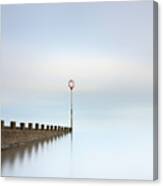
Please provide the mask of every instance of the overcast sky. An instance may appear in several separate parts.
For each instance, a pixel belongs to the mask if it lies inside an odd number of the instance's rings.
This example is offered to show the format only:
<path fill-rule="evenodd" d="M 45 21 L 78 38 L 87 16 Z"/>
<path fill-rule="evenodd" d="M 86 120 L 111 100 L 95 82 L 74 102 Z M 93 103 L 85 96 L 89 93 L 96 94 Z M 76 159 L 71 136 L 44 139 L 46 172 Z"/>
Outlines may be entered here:
<path fill-rule="evenodd" d="M 2 117 L 9 119 L 21 119 L 34 118 L 34 120 L 41 120 L 63 122 L 67 122 L 69 94 L 67 86 L 67 82 L 71 78 L 75 80 L 76 84 L 75 92 L 76 106 L 81 113 L 97 108 L 106 108 L 108 104 L 112 102 L 112 108 L 116 108 L 117 102 L 123 103 L 123 107 L 126 102 L 133 103 L 140 103 L 145 107 L 151 108 L 152 104 L 152 73 L 153 69 L 152 58 L 153 53 L 152 42 L 152 1 L 142 1 L 138 2 L 125 2 L 84 3 L 25 5 L 3 5 L 1 8 L 1 34 L 0 67 L 1 91 L 0 93 Z"/>

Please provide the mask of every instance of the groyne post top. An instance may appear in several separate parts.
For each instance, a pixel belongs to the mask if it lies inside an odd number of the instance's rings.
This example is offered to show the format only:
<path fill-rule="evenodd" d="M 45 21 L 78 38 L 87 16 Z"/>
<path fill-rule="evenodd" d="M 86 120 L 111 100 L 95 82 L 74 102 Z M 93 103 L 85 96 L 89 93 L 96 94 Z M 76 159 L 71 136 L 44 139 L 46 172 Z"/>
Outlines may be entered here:
<path fill-rule="evenodd" d="M 21 130 L 25 129 L 25 124 L 26 123 L 22 122 L 20 124 L 20 129 L 23 129 Z"/>
<path fill-rule="evenodd" d="M 52 126 L 51 124 L 50 129 L 53 130 L 53 125 Z"/>
<path fill-rule="evenodd" d="M 49 130 L 49 125 L 47 125 L 47 130 Z"/>
<path fill-rule="evenodd" d="M 1 120 L 1 128 L 4 128 L 5 122 L 4 120 Z"/>
<path fill-rule="evenodd" d="M 41 130 L 44 130 L 44 124 L 41 125 Z"/>
<path fill-rule="evenodd" d="M 37 122 L 35 125 L 35 130 L 38 130 L 39 128 L 39 124 Z"/>
<path fill-rule="evenodd" d="M 54 130 L 57 130 L 57 126 L 54 126 Z"/>
<path fill-rule="evenodd" d="M 10 128 L 12 129 L 16 129 L 16 122 L 15 121 L 11 121 L 10 124 Z"/>
<path fill-rule="evenodd" d="M 30 121 L 28 124 L 28 129 L 32 129 L 33 127 L 33 125 Z"/>

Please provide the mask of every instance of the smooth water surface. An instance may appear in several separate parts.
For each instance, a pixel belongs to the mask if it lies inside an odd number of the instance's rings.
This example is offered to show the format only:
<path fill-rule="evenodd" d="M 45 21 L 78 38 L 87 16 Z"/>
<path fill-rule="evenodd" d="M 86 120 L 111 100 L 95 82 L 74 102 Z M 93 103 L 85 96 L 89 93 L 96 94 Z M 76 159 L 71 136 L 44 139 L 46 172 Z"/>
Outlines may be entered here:
<path fill-rule="evenodd" d="M 132 122 L 132 126 L 130 123 L 123 123 L 117 120 L 117 122 L 112 122 L 108 125 L 104 125 L 99 126 L 95 124 L 93 129 L 85 124 L 85 125 L 79 127 L 75 127 L 73 134 L 69 134 L 65 136 L 56 139 L 54 138 L 27 145 L 27 146 L 4 151 L 2 153 L 2 176 L 43 177 L 54 177 L 77 178 L 99 178 L 122 179 L 152 179 L 152 131 L 147 131 L 145 126 L 142 123 Z"/>

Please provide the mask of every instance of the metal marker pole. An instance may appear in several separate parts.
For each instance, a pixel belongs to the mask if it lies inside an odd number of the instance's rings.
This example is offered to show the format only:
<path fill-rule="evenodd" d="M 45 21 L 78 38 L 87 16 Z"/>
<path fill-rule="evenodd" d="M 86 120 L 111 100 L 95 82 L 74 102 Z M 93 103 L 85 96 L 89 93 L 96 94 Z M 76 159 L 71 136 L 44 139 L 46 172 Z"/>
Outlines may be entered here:
<path fill-rule="evenodd" d="M 71 79 L 70 81 L 69 79 L 68 86 L 70 89 L 70 121 L 71 131 L 73 131 L 73 90 L 75 86 L 75 82 Z"/>
<path fill-rule="evenodd" d="M 71 88 L 70 93 L 70 120 L 71 128 L 73 131 L 73 93 Z"/>

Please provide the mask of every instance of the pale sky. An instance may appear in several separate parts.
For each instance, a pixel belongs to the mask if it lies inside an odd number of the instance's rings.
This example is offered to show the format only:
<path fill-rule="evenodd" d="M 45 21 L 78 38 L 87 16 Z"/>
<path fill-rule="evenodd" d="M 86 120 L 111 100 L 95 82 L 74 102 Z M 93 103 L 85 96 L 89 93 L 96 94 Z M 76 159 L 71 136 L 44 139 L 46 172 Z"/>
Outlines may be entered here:
<path fill-rule="evenodd" d="M 86 117 L 101 110 L 103 115 L 107 115 L 110 108 L 115 109 L 118 105 L 124 108 L 127 102 L 131 104 L 141 105 L 148 109 L 152 107 L 152 98 L 153 66 L 152 57 L 153 53 L 152 36 L 152 12 L 153 10 L 152 1 L 142 1 L 140 2 L 117 2 L 91 3 L 40 4 L 34 5 L 3 5 L 1 9 L 1 34 L 0 67 L 1 71 L 0 75 L 1 87 L 0 97 L 1 105 L 1 114 L 4 119 L 29 120 L 27 119 L 46 121 L 66 122 L 68 117 L 69 94 L 67 86 L 68 79 L 74 79 L 76 83 L 75 94 L 77 112 L 84 113 L 81 117 Z"/>

